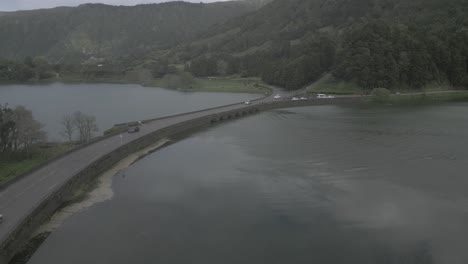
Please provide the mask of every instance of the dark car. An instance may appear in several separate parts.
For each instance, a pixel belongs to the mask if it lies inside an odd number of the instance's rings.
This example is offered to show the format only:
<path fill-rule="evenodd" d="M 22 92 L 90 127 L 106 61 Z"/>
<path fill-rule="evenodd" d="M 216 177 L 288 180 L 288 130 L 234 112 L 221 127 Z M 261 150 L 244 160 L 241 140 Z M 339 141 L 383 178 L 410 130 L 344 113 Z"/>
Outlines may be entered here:
<path fill-rule="evenodd" d="M 129 133 L 135 133 L 140 131 L 140 128 L 137 126 L 133 126 L 135 127 L 131 127 L 126 131 Z"/>

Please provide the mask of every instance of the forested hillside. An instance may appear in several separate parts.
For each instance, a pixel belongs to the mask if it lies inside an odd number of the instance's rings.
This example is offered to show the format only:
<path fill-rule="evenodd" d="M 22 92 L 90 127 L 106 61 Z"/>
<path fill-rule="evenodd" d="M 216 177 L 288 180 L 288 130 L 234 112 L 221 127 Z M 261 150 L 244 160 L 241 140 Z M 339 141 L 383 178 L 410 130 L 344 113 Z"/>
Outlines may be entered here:
<path fill-rule="evenodd" d="M 419 88 L 430 83 L 446 83 L 456 86 L 466 86 L 468 82 L 468 1 L 461 0 L 277 0 L 258 11 L 241 17 L 232 19 L 225 24 L 219 25 L 196 41 L 183 45 L 172 51 L 169 56 L 176 57 L 182 62 L 190 61 L 186 68 L 197 76 L 219 75 L 237 73 L 247 76 L 255 75 L 261 76 L 265 81 L 292 89 L 298 88 L 315 80 L 325 72 L 332 72 L 337 79 L 354 82 L 365 88 L 385 87 L 390 88 L 398 87 Z"/>
<path fill-rule="evenodd" d="M 127 75 L 128 71 L 143 73 L 145 82 L 184 70 L 198 77 L 231 75 L 252 76 L 261 76 L 264 81 L 291 89 L 297 89 L 315 81 L 326 73 L 331 73 L 337 80 L 351 83 L 365 89 L 370 89 L 378 87 L 419 89 L 427 85 L 440 84 L 456 87 L 468 87 L 468 1 L 463 0 L 249 0 L 248 1 L 195 4 L 180 2 L 123 7 L 109 6 L 98 4 L 84 5 L 74 8 L 60 8 L 22 12 L 4 13 L 0 15 L 0 56 L 22 62 L 0 61 L 0 79 L 9 80 L 15 76 L 34 76 L 39 80 L 43 68 L 22 60 L 28 56 L 44 56 L 58 73 L 81 75 L 90 78 L 119 75 Z"/>
<path fill-rule="evenodd" d="M 28 56 L 45 56 L 50 62 L 69 63 L 79 63 L 91 59 L 110 58 L 114 59 L 135 54 L 142 54 L 150 50 L 167 48 L 189 39 L 213 25 L 256 9 L 258 5 L 247 2 L 234 1 L 208 4 L 199 4 L 180 2 L 174 2 L 133 6 L 111 6 L 100 4 L 88 4 L 77 7 L 63 7 L 51 9 L 1 13 L 0 18 L 0 57 L 21 61 Z"/>

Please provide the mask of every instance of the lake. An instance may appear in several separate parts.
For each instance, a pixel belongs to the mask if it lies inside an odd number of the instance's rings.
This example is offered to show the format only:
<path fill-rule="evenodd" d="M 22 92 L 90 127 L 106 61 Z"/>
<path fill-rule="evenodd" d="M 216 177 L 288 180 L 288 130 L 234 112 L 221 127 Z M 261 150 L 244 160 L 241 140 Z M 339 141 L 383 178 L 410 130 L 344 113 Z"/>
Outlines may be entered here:
<path fill-rule="evenodd" d="M 318 106 L 271 111 L 213 126 L 143 158 L 115 176 L 113 182 L 114 199 L 96 205 L 71 217 L 47 239 L 31 259 L 31 264 L 94 263 L 250 263 L 391 264 L 457 264 L 468 263 L 468 176 L 468 103 L 455 103 L 424 107 L 392 107 L 370 108 L 332 106 Z"/>
<path fill-rule="evenodd" d="M 262 96 L 255 94 L 213 93 L 193 93 L 128 84 L 74 84 L 52 83 L 54 84 L 22 85 L 0 85 L 0 104 L 8 103 L 10 106 L 23 105 L 32 111 L 35 118 L 43 124 L 49 140 L 58 141 L 65 139 L 59 134 L 63 129 L 60 123 L 64 115 L 79 111 L 96 117 L 100 135 L 107 129 L 118 123 L 148 119 L 187 112 L 239 102 Z"/>

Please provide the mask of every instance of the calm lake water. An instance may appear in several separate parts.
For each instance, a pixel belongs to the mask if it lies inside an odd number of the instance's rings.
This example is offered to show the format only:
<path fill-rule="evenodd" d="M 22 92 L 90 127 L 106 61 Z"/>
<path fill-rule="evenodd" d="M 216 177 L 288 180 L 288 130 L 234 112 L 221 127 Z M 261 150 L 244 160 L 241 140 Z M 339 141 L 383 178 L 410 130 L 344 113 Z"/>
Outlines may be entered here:
<path fill-rule="evenodd" d="M 0 85 L 0 104 L 7 103 L 11 106 L 22 105 L 33 111 L 34 117 L 45 125 L 44 129 L 48 135 L 48 139 L 54 141 L 63 140 L 59 132 L 63 130 L 60 123 L 64 115 L 79 111 L 96 116 L 100 135 L 105 130 L 118 123 L 165 116 L 233 103 L 240 102 L 257 97 L 261 95 L 221 93 L 191 93 L 126 84 L 71 84 L 55 83 L 40 85 Z"/>
<path fill-rule="evenodd" d="M 391 264 L 468 264 L 468 103 L 458 103 L 428 107 L 367 109 L 330 106 L 323 106 L 271 111 L 212 127 L 146 157 L 113 178 L 114 198 L 73 216 L 47 239 L 31 260 L 31 264 L 132 263 L 250 263 Z"/>

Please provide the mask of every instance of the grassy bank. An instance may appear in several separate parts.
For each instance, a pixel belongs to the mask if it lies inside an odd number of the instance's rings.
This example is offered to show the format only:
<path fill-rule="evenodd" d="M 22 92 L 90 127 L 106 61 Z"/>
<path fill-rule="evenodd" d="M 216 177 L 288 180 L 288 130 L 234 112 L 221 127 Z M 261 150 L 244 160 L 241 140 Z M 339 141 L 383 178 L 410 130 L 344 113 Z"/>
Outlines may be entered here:
<path fill-rule="evenodd" d="M 196 92 L 218 92 L 241 93 L 268 93 L 270 90 L 262 86 L 261 80 L 254 78 L 195 78 L 190 88 L 173 87 L 167 89 L 176 89 L 181 91 Z M 163 79 L 155 79 L 147 86 L 167 88 L 167 87 Z"/>
<path fill-rule="evenodd" d="M 3 184 L 11 180 L 25 172 L 32 169 L 37 166 L 57 156 L 70 150 L 76 146 L 72 144 L 60 143 L 50 143 L 37 146 L 33 149 L 30 158 L 24 158 L 8 156 L 6 157 L 0 157 L 0 184 Z"/>
<path fill-rule="evenodd" d="M 330 75 L 326 75 L 311 86 L 307 90 L 308 92 L 313 93 L 335 94 L 336 95 L 360 95 L 365 93 L 364 89 L 355 84 L 350 82 L 340 81 L 337 80 Z"/>
<path fill-rule="evenodd" d="M 218 78 L 193 78 L 193 80 L 189 87 L 176 86 L 170 87 L 166 84 L 163 78 L 151 78 L 146 75 L 138 76 L 139 74 L 119 75 L 100 77 L 90 77 L 88 78 L 84 76 L 73 74 L 75 75 L 68 74 L 70 75 L 64 75 L 55 80 L 67 83 L 103 83 L 126 84 L 138 84 L 149 87 L 154 87 L 172 89 L 191 92 L 218 92 L 241 93 L 266 93 L 270 90 L 262 86 L 263 82 L 258 78 L 238 78 L 234 77 Z"/>
<path fill-rule="evenodd" d="M 468 101 L 468 90 L 459 90 L 461 91 L 431 92 L 424 93 L 418 94 L 410 94 L 392 95 L 382 102 L 381 103 L 396 105 L 408 105 L 429 104 L 441 102 L 447 102 Z M 372 103 L 376 103 L 375 100 L 370 99 L 369 101 Z"/>

